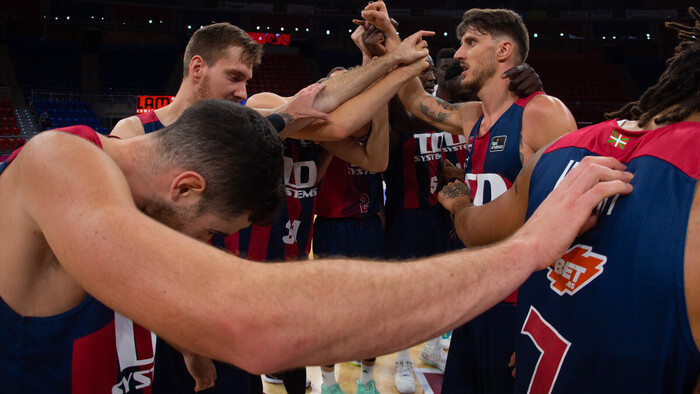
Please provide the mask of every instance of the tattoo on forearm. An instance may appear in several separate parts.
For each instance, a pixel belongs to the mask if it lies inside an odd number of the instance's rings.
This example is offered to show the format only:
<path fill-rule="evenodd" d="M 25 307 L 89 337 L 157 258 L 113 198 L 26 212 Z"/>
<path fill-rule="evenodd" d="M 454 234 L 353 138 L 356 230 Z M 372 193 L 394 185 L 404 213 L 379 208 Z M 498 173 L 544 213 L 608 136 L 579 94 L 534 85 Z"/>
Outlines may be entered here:
<path fill-rule="evenodd" d="M 462 197 L 466 196 L 471 199 L 470 189 L 462 182 L 454 182 L 449 184 L 442 189 L 442 193 L 449 199 Z"/>
<path fill-rule="evenodd" d="M 284 120 L 285 124 L 285 126 L 290 124 L 293 120 L 294 122 L 294 117 L 290 114 L 281 112 L 277 114 Z"/>
<path fill-rule="evenodd" d="M 420 109 L 423 114 L 433 121 L 438 122 L 444 122 L 451 114 L 452 113 L 436 112 L 431 110 L 425 105 L 421 103 L 420 105 Z"/>

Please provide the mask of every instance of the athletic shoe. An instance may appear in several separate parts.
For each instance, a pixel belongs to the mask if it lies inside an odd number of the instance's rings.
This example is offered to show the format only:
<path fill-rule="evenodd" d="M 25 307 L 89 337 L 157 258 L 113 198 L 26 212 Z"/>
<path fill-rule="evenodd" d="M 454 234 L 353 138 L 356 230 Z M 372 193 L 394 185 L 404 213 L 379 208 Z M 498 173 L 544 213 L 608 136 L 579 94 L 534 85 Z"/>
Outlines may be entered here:
<path fill-rule="evenodd" d="M 347 394 L 340 388 L 339 384 L 336 383 L 336 384 L 329 387 L 321 386 L 321 394 Z"/>
<path fill-rule="evenodd" d="M 365 384 L 361 384 L 360 379 L 359 381 L 358 379 L 357 384 L 356 394 L 380 394 L 380 393 L 376 388 L 375 381 L 371 380 Z"/>
<path fill-rule="evenodd" d="M 283 384 L 282 375 L 280 374 L 264 374 L 263 376 L 263 380 L 268 383 L 275 384 Z"/>
<path fill-rule="evenodd" d="M 414 376 L 413 365 L 412 360 L 409 359 L 405 360 L 397 360 L 395 363 L 395 385 L 398 391 L 403 394 L 411 393 L 415 393 L 415 381 Z"/>
<path fill-rule="evenodd" d="M 362 362 L 354 360 L 356 361 L 348 361 L 347 363 L 354 366 L 359 367 L 361 366 L 361 363 Z"/>
<path fill-rule="evenodd" d="M 268 383 L 275 384 L 284 384 L 283 380 L 282 375 L 281 373 L 277 374 L 267 374 L 263 375 L 263 380 Z M 307 388 L 311 387 L 311 381 L 308 377 L 306 378 L 305 387 Z"/>
<path fill-rule="evenodd" d="M 419 356 L 420 360 L 424 363 L 437 368 L 444 373 L 447 353 L 443 350 L 441 346 L 431 346 L 426 344 L 422 350 Z"/>

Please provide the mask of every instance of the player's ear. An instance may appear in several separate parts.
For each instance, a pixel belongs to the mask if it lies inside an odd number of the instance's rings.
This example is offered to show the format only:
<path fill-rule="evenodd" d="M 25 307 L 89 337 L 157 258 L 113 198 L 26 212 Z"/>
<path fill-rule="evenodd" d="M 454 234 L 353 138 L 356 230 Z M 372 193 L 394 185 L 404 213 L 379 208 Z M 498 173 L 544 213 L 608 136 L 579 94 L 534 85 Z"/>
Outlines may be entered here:
<path fill-rule="evenodd" d="M 189 203 L 196 202 L 201 196 L 206 188 L 206 181 L 200 174 L 193 171 L 184 171 L 172 180 L 170 191 L 170 195 L 173 202 L 178 203 Z"/>
<path fill-rule="evenodd" d="M 502 40 L 499 45 L 497 53 L 497 61 L 502 62 L 513 56 L 514 46 L 512 42 L 508 40 Z"/>
<path fill-rule="evenodd" d="M 201 77 L 204 68 L 206 64 L 203 58 L 199 55 L 194 55 L 190 61 L 189 66 L 189 74 L 192 78 L 197 79 Z"/>

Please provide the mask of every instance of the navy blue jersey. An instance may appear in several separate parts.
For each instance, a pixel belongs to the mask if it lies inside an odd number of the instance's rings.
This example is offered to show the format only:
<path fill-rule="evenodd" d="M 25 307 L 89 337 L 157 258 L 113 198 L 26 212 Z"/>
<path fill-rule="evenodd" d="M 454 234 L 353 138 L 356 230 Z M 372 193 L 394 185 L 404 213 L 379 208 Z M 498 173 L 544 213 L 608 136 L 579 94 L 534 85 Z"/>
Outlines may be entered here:
<path fill-rule="evenodd" d="M 78 306 L 64 313 L 47 317 L 27 317 L 18 315 L 0 298 L 0 373 L 1 391 L 9 393 L 70 393 L 75 394 L 108 393 L 150 393 L 153 373 L 155 345 L 155 335 L 105 306 L 88 295 Z M 71 126 L 59 130 L 80 136 L 102 147 L 97 133 L 87 126 Z M 17 149 L 0 167 L 0 174 L 14 159 L 21 150 Z"/>
<path fill-rule="evenodd" d="M 631 132 L 623 129 L 613 120 L 579 130 L 563 137 L 544 152 L 532 173 L 529 192 L 528 217 L 568 171 L 589 155 L 613 156 L 628 166 L 627 170 L 634 173 L 634 190 L 629 196 L 617 196 L 604 200 L 596 209 L 599 219 L 595 227 L 574 241 L 569 251 L 551 266 L 532 275 L 520 289 L 518 301 L 518 319 L 521 329 L 516 348 L 516 392 L 587 393 L 690 393 L 700 372 L 700 355 L 691 334 L 685 299 L 684 278 L 684 252 L 690 209 L 700 173 L 700 122 L 683 122 L 649 131 Z"/>
<path fill-rule="evenodd" d="M 316 200 L 318 181 L 317 167 L 318 157 L 318 148 L 313 141 L 286 139 L 284 143 L 284 180 L 286 192 L 285 205 L 280 211 L 274 223 L 270 226 L 262 226 L 255 224 L 240 231 L 224 239 L 223 243 L 226 249 L 242 257 L 257 261 L 277 261 L 306 259 L 310 251 L 312 237 L 314 209 Z M 221 239 L 212 242 L 222 243 Z"/>

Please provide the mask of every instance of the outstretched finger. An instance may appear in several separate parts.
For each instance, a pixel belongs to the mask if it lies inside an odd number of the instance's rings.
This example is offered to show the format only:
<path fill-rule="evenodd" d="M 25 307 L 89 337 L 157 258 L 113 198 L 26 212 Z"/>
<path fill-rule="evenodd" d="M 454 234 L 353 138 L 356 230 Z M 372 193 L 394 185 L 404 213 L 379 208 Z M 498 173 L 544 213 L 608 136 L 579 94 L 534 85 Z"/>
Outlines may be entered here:
<path fill-rule="evenodd" d="M 525 63 L 520 65 L 510 68 L 503 73 L 501 77 L 504 79 L 507 78 L 511 78 L 511 79 L 515 76 L 519 76 L 525 67 Z"/>

